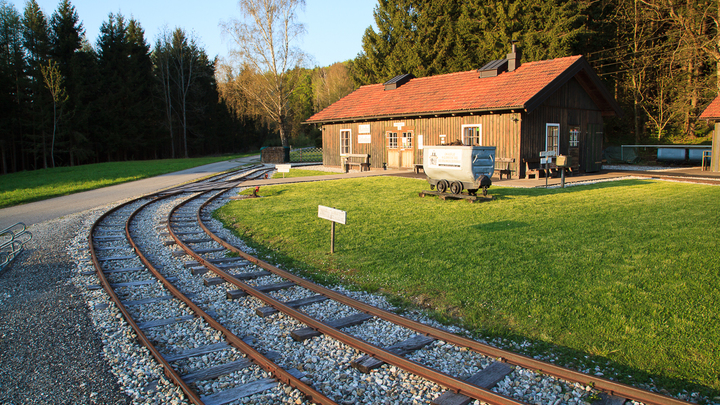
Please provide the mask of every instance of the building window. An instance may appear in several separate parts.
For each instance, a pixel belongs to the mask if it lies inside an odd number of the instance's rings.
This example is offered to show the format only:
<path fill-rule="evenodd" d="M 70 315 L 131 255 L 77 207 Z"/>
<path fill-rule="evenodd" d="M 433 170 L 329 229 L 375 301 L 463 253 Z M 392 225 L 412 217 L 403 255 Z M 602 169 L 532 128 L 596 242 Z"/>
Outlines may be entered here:
<path fill-rule="evenodd" d="M 402 134 L 402 141 L 401 148 L 406 149 L 411 149 L 413 146 L 413 136 L 412 132 L 405 132 L 403 133 Z"/>
<path fill-rule="evenodd" d="M 387 133 L 388 143 L 388 149 L 397 149 L 398 147 L 398 133 L 394 132 L 389 132 Z"/>
<path fill-rule="evenodd" d="M 462 125 L 462 141 L 463 145 L 474 146 L 478 146 L 482 145 L 482 136 L 481 125 L 477 124 L 472 125 Z"/>
<path fill-rule="evenodd" d="M 556 157 L 559 153 L 559 135 L 560 131 L 559 128 L 559 124 L 546 124 L 546 146 L 545 151 L 555 151 Z"/>
<path fill-rule="evenodd" d="M 572 126 L 571 128 L 570 126 L 569 139 L 569 147 L 578 147 L 579 143 L 580 127 Z"/>
<path fill-rule="evenodd" d="M 340 154 L 352 154 L 351 144 L 352 146 L 351 132 L 350 130 L 340 130 Z"/>

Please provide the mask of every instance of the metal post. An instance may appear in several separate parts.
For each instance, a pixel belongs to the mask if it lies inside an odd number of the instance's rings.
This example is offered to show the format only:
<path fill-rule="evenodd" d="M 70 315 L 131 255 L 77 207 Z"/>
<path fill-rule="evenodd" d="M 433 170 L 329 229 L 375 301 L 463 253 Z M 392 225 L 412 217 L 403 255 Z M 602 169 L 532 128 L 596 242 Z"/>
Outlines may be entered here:
<path fill-rule="evenodd" d="M 565 186 L 565 167 L 561 167 L 561 188 L 564 188 Z"/>
<path fill-rule="evenodd" d="M 333 221 L 331 221 L 331 254 L 334 254 L 335 236 L 335 222 Z"/>

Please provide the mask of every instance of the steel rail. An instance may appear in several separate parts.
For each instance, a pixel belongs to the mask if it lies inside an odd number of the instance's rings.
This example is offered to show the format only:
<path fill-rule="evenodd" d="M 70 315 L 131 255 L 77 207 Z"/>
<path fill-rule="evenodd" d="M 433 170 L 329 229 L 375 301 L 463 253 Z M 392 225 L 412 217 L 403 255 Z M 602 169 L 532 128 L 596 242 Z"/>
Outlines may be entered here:
<path fill-rule="evenodd" d="M 526 356 L 501 349 L 453 334 L 449 332 L 414 321 L 393 313 L 356 300 L 311 282 L 256 258 L 244 252 L 213 233 L 201 220 L 200 213 L 216 196 L 206 202 L 198 209 L 197 216 L 201 227 L 211 238 L 223 246 L 247 260 L 270 272 L 287 279 L 303 287 L 366 313 L 434 338 L 462 347 L 466 347 L 472 350 L 490 357 L 498 358 L 507 363 L 533 370 L 569 381 L 591 386 L 607 393 L 648 404 L 661 405 L 689 405 L 689 402 L 641 389 L 617 382 L 572 370 Z"/>
<path fill-rule="evenodd" d="M 128 324 L 133 330 L 141 344 L 149 350 L 151 354 L 163 367 L 166 376 L 181 388 L 191 402 L 197 405 L 202 405 L 203 401 L 182 379 L 150 341 L 134 320 L 129 312 L 110 285 L 101 268 L 93 241 L 93 235 L 99 224 L 107 217 L 123 208 L 143 199 L 151 199 L 148 203 L 144 204 L 130 216 L 133 217 L 141 208 L 159 200 L 180 194 L 183 191 L 176 191 L 171 188 L 148 194 L 119 205 L 102 214 L 92 225 L 88 237 L 88 243 L 92 261 L 101 285 L 120 311 Z M 132 218 L 128 218 L 125 227 L 126 235 L 129 241 L 131 240 L 129 229 L 129 222 Z M 254 171 L 238 178 L 238 185 L 245 178 L 261 168 L 253 167 Z M 134 250 L 140 256 L 138 247 L 131 241 Z M 190 183 L 202 183 L 206 179 L 201 179 Z M 161 275 L 163 282 L 167 286 L 167 281 Z M 150 263 L 140 258 L 146 265 Z M 150 265 L 148 269 L 156 270 Z M 335 404 L 333 401 L 327 404 Z M 154 272 L 157 277 L 159 273 Z M 212 177 L 222 176 L 221 174 Z"/>
<path fill-rule="evenodd" d="M 149 350 L 152 355 L 164 368 L 165 375 L 181 388 L 191 402 L 197 405 L 201 405 L 204 403 L 197 394 L 183 381 L 181 377 L 171 366 L 157 349 L 150 341 L 134 320 L 129 312 L 110 285 L 103 272 L 97 257 L 93 241 L 93 235 L 98 225 L 107 217 L 121 208 L 141 200 L 146 197 L 139 198 L 122 204 L 106 212 L 99 217 L 92 226 L 88 237 L 89 247 L 93 264 L 101 284 L 117 307 L 123 315 L 126 321 L 134 331 L 139 341 Z M 154 199 L 149 202 L 141 206 L 143 207 L 158 200 Z M 126 232 L 128 232 L 129 218 L 125 225 Z"/>
<path fill-rule="evenodd" d="M 350 346 L 418 376 L 425 378 L 460 394 L 496 405 L 525 405 L 525 403 L 466 382 L 449 375 L 427 367 L 348 334 L 343 332 L 307 315 L 300 311 L 292 308 L 230 275 L 196 253 L 177 237 L 171 227 L 168 227 L 170 234 L 180 247 L 201 264 L 211 270 L 227 282 L 236 286 L 248 294 L 320 332 Z M 266 269 L 281 270 L 244 253 L 244 258 L 251 258 L 253 262 Z M 176 209 L 184 204 L 179 204 L 169 213 L 168 222 Z M 198 221 L 205 231 L 207 229 L 198 216 Z"/>
<path fill-rule="evenodd" d="M 128 233 L 129 240 L 141 260 L 165 286 L 173 295 L 188 305 L 195 313 L 206 321 L 214 328 L 222 332 L 230 344 L 244 353 L 252 359 L 252 361 L 265 370 L 273 374 L 278 380 L 299 390 L 314 402 L 320 404 L 333 405 L 337 404 L 287 371 L 263 355 L 234 334 L 213 318 L 188 298 L 158 272 L 141 252 Z M 189 199 L 171 210 L 168 217 L 167 227 L 170 234 L 175 236 L 170 225 L 170 218 L 177 207 L 181 206 L 193 199 Z M 234 187 L 230 187 L 217 193 L 217 195 L 221 194 Z M 181 243 L 178 238 L 176 242 Z"/>

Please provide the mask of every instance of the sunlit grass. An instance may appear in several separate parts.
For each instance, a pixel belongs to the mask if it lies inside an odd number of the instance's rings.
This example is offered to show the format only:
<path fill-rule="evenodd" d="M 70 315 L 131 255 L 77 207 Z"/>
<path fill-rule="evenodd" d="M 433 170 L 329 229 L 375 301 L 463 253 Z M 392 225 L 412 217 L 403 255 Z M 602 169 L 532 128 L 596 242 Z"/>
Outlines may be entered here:
<path fill-rule="evenodd" d="M 310 170 L 294 168 L 291 168 L 288 173 L 283 173 L 275 172 L 272 177 L 273 179 L 284 178 L 307 177 L 312 176 L 323 176 L 327 175 L 338 174 L 339 173 L 335 173 L 315 170 Z"/>
<path fill-rule="evenodd" d="M 99 188 L 169 173 L 216 162 L 232 159 L 240 156 L 231 156 L 184 159 L 173 159 L 92 164 L 72 167 L 62 167 L 51 169 L 44 169 L 14 173 L 0 176 L 0 208 L 12 206 Z"/>
<path fill-rule="evenodd" d="M 264 247 L 275 259 L 317 278 L 348 283 L 372 291 L 381 289 L 398 299 L 432 306 L 447 317 L 456 317 L 473 330 L 492 336 L 517 336 L 589 356 L 600 356 L 616 364 L 673 384 L 696 383 L 718 394 L 720 369 L 720 231 L 720 187 L 632 180 L 566 188 L 562 190 L 490 188 L 497 200 L 478 204 L 417 197 L 428 184 L 419 180 L 382 177 L 264 187 L 261 199 L 232 202 L 218 211 L 219 217 L 245 237 Z M 318 204 L 348 211 L 348 224 L 336 226 L 336 255 L 329 255 L 330 223 L 317 217 Z"/>

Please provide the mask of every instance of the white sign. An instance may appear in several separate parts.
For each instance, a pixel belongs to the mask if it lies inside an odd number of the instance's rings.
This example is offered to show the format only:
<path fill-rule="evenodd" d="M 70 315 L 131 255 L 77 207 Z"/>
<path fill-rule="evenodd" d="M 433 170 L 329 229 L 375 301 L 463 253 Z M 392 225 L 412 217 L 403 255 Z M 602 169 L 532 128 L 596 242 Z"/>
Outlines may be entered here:
<path fill-rule="evenodd" d="M 371 135 L 369 134 L 358 134 L 357 138 L 359 144 L 370 144 L 371 142 Z"/>
<path fill-rule="evenodd" d="M 344 225 L 346 224 L 347 212 L 336 209 L 320 205 L 318 207 L 318 217 L 322 219 L 331 220 L 329 221 L 340 223 Z"/>
<path fill-rule="evenodd" d="M 458 149 L 428 149 L 426 153 L 429 153 L 428 162 L 430 167 L 454 170 L 461 170 L 461 163 L 462 151 Z"/>
<path fill-rule="evenodd" d="M 418 135 L 417 138 L 417 144 L 418 150 L 423 150 L 424 148 L 424 136 L 422 135 Z"/>
<path fill-rule="evenodd" d="M 540 153 L 540 157 L 552 157 L 556 156 L 556 152 L 554 150 L 552 151 L 541 151 Z"/>
<path fill-rule="evenodd" d="M 541 164 L 552 164 L 552 157 L 548 157 L 550 158 L 541 158 L 540 161 Z"/>
<path fill-rule="evenodd" d="M 398 129 L 396 130 L 400 130 L 405 126 L 405 122 L 397 122 L 392 125 Z"/>
<path fill-rule="evenodd" d="M 277 164 L 276 167 L 277 172 L 282 173 L 289 173 L 291 166 L 290 164 Z"/>
<path fill-rule="evenodd" d="M 362 124 L 358 125 L 358 133 L 361 134 L 370 134 L 370 124 Z"/>

